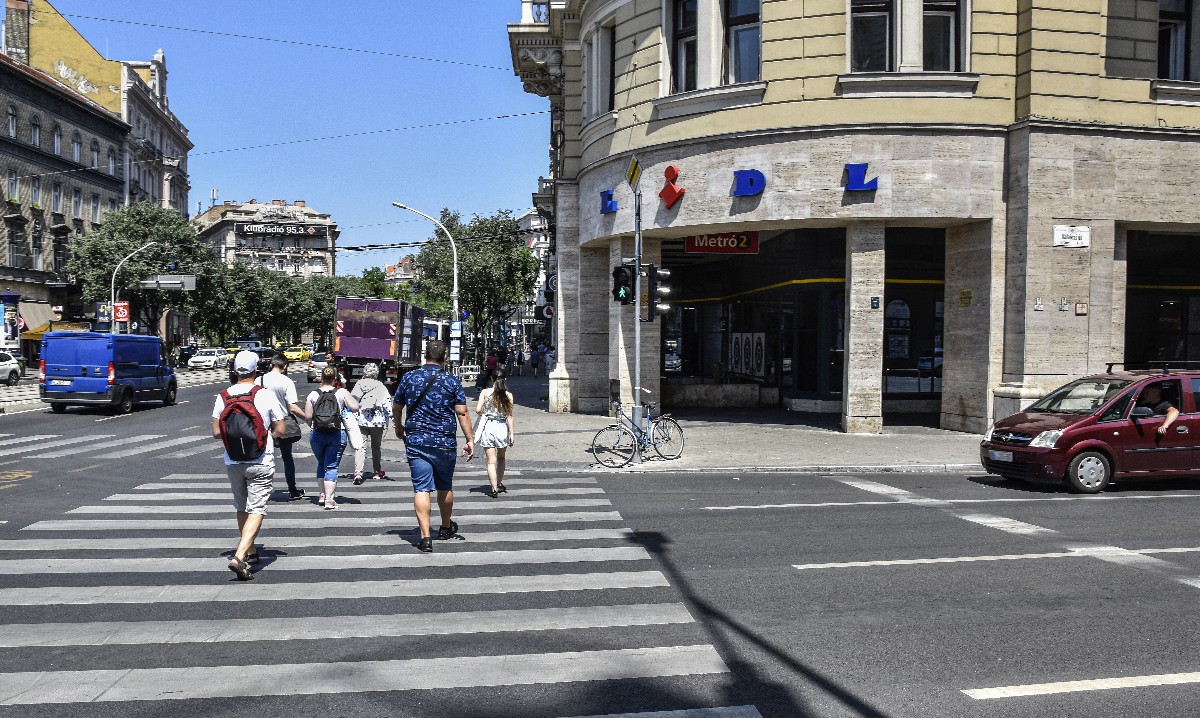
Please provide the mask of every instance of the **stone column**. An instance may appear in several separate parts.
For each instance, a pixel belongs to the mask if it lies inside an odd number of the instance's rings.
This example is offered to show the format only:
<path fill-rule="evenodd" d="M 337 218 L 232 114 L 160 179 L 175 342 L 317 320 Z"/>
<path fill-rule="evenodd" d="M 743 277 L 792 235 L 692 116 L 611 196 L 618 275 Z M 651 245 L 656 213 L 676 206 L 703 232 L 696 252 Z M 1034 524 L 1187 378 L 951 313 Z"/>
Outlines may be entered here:
<path fill-rule="evenodd" d="M 993 421 L 991 410 L 992 390 L 1001 382 L 1004 333 L 1005 297 L 1005 260 L 1006 238 L 1003 217 L 990 221 L 952 227 L 946 231 L 943 350 L 944 356 L 940 426 L 946 429 L 983 433 Z"/>
<path fill-rule="evenodd" d="M 1124 333 L 1126 276 L 1125 248 L 1126 230 L 1117 228 L 1115 220 L 1107 219 L 1091 221 L 1091 283 L 1089 297 L 1088 317 L 1089 351 L 1087 365 L 1087 373 L 1101 373 L 1105 371 L 1107 362 L 1118 362 L 1124 360 Z"/>
<path fill-rule="evenodd" d="M 556 258 L 559 284 L 555 300 L 555 330 L 557 363 L 553 368 L 547 367 L 549 373 L 548 408 L 549 412 L 574 412 L 578 410 L 578 378 L 581 363 L 580 346 L 582 339 L 580 332 L 581 318 L 581 260 L 578 235 L 578 186 L 572 183 L 560 182 L 557 189 L 555 213 L 557 227 L 556 242 Z"/>
<path fill-rule="evenodd" d="M 851 433 L 882 433 L 882 373 L 884 314 L 883 304 L 885 272 L 884 258 L 885 228 L 883 222 L 867 221 L 854 221 L 847 227 L 846 242 L 843 400 L 841 424 L 843 431 Z M 878 306 L 872 307 L 872 298 L 878 298 Z"/>
<path fill-rule="evenodd" d="M 899 47 L 898 68 L 899 72 L 922 72 L 924 68 L 923 45 L 923 0 L 900 0 L 899 7 Z"/>

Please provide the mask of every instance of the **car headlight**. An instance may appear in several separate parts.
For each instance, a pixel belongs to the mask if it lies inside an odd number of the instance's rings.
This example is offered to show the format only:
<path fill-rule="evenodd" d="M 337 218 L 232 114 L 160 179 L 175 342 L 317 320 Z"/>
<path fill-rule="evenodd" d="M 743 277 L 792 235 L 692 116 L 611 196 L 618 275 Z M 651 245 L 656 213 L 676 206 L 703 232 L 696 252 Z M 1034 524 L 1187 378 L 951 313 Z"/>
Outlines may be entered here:
<path fill-rule="evenodd" d="M 1056 443 L 1063 433 L 1061 430 L 1054 430 L 1050 431 L 1044 431 L 1040 433 L 1030 442 L 1029 446 L 1033 448 L 1054 448 Z"/>
<path fill-rule="evenodd" d="M 985 433 L 984 437 L 984 441 L 991 441 L 995 430 L 995 425 L 991 425 Z"/>

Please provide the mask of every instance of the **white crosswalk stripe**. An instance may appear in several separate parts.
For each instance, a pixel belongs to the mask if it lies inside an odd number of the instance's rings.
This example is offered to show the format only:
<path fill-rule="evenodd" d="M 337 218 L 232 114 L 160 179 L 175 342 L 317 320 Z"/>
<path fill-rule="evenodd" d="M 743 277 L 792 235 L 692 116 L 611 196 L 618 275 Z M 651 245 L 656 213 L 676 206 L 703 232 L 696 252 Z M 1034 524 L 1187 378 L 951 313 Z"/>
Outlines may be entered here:
<path fill-rule="evenodd" d="M 56 438 L 59 435 L 32 435 L 30 436 L 21 437 L 5 440 L 5 446 L 7 447 L 19 444 L 24 444 Z M 6 451 L 3 453 L 17 453 L 13 451 Z"/>
<path fill-rule="evenodd" d="M 692 708 L 728 682 L 728 669 L 646 547 L 641 545 L 594 477 L 542 476 L 509 479 L 510 492 L 494 500 L 460 485 L 453 513 L 462 534 L 457 540 L 437 540 L 432 555 L 417 551 L 408 476 L 343 488 L 341 509 L 326 512 L 310 501 L 271 502 L 259 542 L 256 581 L 235 581 L 225 566 L 237 535 L 225 475 L 213 472 L 171 475 L 19 528 L 25 537 L 0 540 L 0 616 L 0 647 L 23 652 L 0 673 L 0 705 L 108 703 L 389 692 L 485 687 L 499 695 L 513 686 L 585 685 L 593 681 L 667 681 L 687 709 L 628 713 L 591 710 L 589 718 L 762 718 L 753 705 Z M 592 703 L 568 701 L 569 687 L 522 698 L 549 703 L 530 706 L 530 714 L 582 717 L 579 705 L 641 709 L 621 692 L 591 691 Z M 95 458 L 117 458 L 181 447 L 177 454 L 194 455 L 215 448 L 190 446 L 208 436 L 141 436 L 121 440 L 121 449 Z M 30 443 L 29 458 L 46 456 L 68 446 Z M 440 648 L 430 658 L 405 648 L 416 639 Z M 334 642 L 367 639 L 360 652 L 348 653 Z M 88 660 L 62 657 L 69 647 L 88 647 Z M 252 651 L 259 642 L 275 647 L 268 653 Z"/>
<path fill-rule="evenodd" d="M 41 451 L 48 449 L 88 442 L 98 438 L 110 438 L 114 435 L 102 435 L 72 438 L 40 443 L 30 444 L 23 446 L 10 447 L 13 442 L 5 442 L 4 448 L 0 449 L 0 456 L 2 456 Z M 29 437 L 31 440 L 39 437 Z M 53 438 L 51 437 L 41 437 L 42 438 Z"/>
<path fill-rule="evenodd" d="M 75 448 L 38 454 L 27 458 L 32 459 L 43 460 L 74 455 L 87 451 L 88 452 L 118 446 L 131 446 L 139 442 L 163 438 L 162 434 L 149 434 L 147 435 L 138 435 L 125 437 L 102 442 L 90 443 L 85 447 Z M 119 452 L 115 457 L 120 458 L 127 455 Z"/>
<path fill-rule="evenodd" d="M 160 442 L 140 445 L 135 447 L 129 447 L 121 451 L 101 455 L 95 458 L 106 459 L 126 458 L 130 456 L 148 453 L 184 444 L 194 443 L 198 441 L 213 441 L 211 436 L 191 436 Z"/>

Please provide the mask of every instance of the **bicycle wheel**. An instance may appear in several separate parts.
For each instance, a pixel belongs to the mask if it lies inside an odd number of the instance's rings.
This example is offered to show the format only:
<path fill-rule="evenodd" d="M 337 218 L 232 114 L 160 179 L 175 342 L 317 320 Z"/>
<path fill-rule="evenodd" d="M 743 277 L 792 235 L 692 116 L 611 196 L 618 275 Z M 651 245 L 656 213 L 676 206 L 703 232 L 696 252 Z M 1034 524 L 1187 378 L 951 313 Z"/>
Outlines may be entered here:
<path fill-rule="evenodd" d="M 613 424 L 600 430 L 595 436 L 592 443 L 591 450 L 597 461 L 605 467 L 614 468 L 622 467 L 631 462 L 636 452 L 636 440 L 632 433 L 622 425 Z"/>
<path fill-rule="evenodd" d="M 678 423 L 672 417 L 660 417 L 654 421 L 651 431 L 651 442 L 656 452 L 661 458 L 670 460 L 679 458 L 683 453 L 685 441 L 682 429 Z"/>

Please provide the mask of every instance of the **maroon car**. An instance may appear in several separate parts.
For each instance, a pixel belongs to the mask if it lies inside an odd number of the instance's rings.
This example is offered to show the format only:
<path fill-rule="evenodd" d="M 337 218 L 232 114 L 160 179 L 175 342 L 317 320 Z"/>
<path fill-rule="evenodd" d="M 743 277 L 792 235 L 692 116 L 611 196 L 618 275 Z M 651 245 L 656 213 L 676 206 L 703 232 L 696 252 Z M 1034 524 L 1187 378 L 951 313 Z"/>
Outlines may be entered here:
<path fill-rule="evenodd" d="M 980 448 L 981 461 L 987 472 L 1008 478 L 1066 483 L 1071 490 L 1096 494 L 1119 478 L 1169 476 L 1200 472 L 1200 433 L 1200 371 L 1163 371 L 1121 371 L 1086 377 L 1060 387 L 1022 412 L 996 422 L 986 434 Z M 1165 432 L 1158 430 L 1169 423 Z"/>

